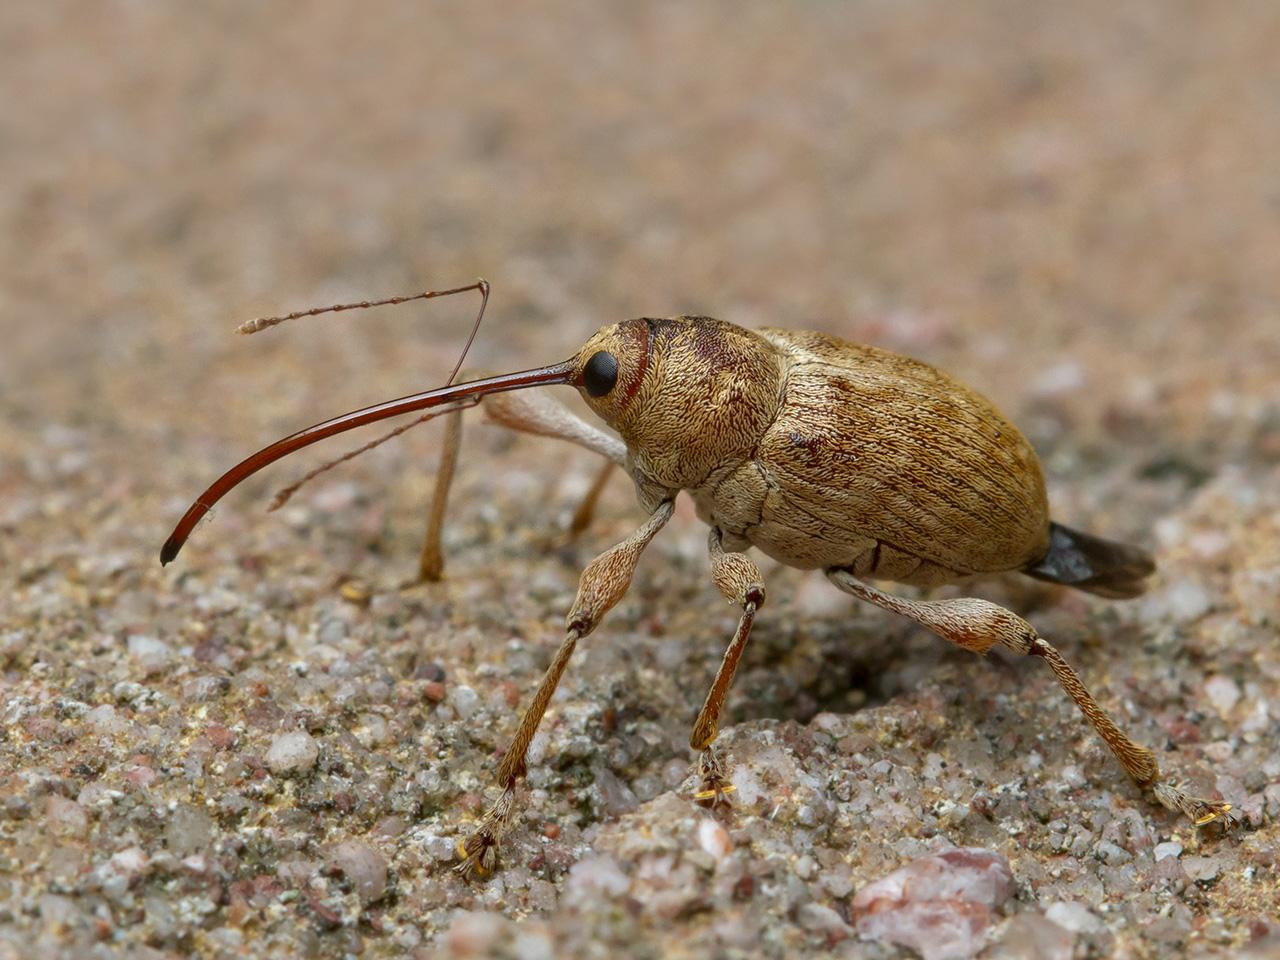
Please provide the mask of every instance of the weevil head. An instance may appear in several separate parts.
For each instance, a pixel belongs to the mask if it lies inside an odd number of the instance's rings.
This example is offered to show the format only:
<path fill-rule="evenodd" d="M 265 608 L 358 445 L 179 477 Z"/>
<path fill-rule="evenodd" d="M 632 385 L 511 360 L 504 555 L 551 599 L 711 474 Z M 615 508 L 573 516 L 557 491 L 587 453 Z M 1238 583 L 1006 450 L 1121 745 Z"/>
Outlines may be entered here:
<path fill-rule="evenodd" d="M 722 465 L 731 466 L 746 458 L 776 414 L 779 403 L 783 362 L 780 352 L 767 340 L 752 331 L 711 318 L 682 316 L 668 319 L 633 319 L 599 329 L 572 361 L 576 372 L 571 380 L 593 411 L 621 434 L 637 467 L 653 480 L 672 489 L 697 487 Z"/>

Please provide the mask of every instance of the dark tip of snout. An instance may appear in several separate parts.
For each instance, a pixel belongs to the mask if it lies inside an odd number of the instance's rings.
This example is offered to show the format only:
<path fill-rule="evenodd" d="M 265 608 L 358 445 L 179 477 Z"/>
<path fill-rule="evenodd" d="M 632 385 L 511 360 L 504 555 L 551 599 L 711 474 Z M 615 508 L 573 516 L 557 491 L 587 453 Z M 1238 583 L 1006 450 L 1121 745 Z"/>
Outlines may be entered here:
<path fill-rule="evenodd" d="M 163 566 L 175 559 L 181 548 L 181 544 L 171 537 L 162 547 L 160 554 L 160 561 Z"/>

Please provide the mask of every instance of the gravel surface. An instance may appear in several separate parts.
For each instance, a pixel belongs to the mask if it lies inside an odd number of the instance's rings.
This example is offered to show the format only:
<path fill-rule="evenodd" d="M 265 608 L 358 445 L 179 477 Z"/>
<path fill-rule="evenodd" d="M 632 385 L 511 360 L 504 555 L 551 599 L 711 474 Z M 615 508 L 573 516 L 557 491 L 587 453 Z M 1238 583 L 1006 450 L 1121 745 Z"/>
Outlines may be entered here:
<path fill-rule="evenodd" d="M 791 3 L 262 5 L 8 4 L 0 21 L 0 545 L 0 957 L 491 956 L 1071 958 L 1280 956 L 1280 268 L 1280 15 L 1273 2 Z M 482 273 L 495 284 L 489 319 L 468 362 L 502 371 L 563 359 L 599 324 L 642 314 L 706 313 L 748 325 L 815 327 L 938 362 L 996 399 L 1041 450 L 1058 519 L 1154 548 L 1162 570 L 1147 597 L 1117 605 L 1013 577 L 971 588 L 1032 618 L 1127 727 L 1200 790 L 1237 806 L 1236 828 L 1197 830 L 1142 798 L 1040 664 L 997 653 L 982 661 L 798 572 L 764 565 L 770 591 L 730 700 L 722 743 L 733 764 L 735 811 L 717 819 L 693 804 L 687 732 L 736 620 L 708 579 L 704 535 L 686 501 L 644 557 L 633 590 L 578 652 L 532 750 L 527 806 L 491 879 L 467 885 L 450 871 L 456 845 L 489 800 L 496 758 L 552 654 L 582 566 L 642 520 L 622 477 L 608 486 L 596 524 L 574 543 L 563 532 L 596 467 L 588 454 L 470 422 L 449 518 L 447 580 L 412 586 L 441 429 L 427 425 L 311 484 L 279 513 L 263 513 L 271 492 L 344 446 L 304 454 L 230 496 L 168 569 L 157 548 L 192 496 L 235 459 L 303 424 L 444 380 L 475 306 L 458 300 L 305 320 L 246 339 L 231 333 L 243 318 L 466 281 Z"/>

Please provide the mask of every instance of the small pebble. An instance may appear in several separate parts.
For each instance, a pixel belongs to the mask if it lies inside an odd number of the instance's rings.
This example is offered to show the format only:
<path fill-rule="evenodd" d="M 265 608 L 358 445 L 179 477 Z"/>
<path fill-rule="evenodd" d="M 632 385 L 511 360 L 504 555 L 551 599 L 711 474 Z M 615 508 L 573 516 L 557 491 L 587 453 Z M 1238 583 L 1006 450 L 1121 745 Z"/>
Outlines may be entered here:
<path fill-rule="evenodd" d="M 380 899 L 386 891 L 388 865 L 385 857 L 376 849 L 360 841 L 345 841 L 332 848 L 328 856 L 328 862 L 345 876 L 355 890 L 362 903 L 367 905 Z"/>
<path fill-rule="evenodd" d="M 541 930 L 524 930 L 516 934 L 512 944 L 512 951 L 516 960 L 555 960 L 556 954 L 553 942 L 548 932 Z"/>
<path fill-rule="evenodd" d="M 46 800 L 46 816 L 51 830 L 58 834 L 81 836 L 88 831 L 88 813 L 80 803 L 52 793 Z"/>
<path fill-rule="evenodd" d="M 852 901 L 858 933 L 865 938 L 909 947 L 919 952 L 925 960 L 957 960 L 975 955 L 993 921 L 992 911 L 1004 903 L 1013 893 L 1013 877 L 1007 860 L 999 853 L 980 848 L 953 848 L 917 860 L 861 888 Z"/>
<path fill-rule="evenodd" d="M 1193 623 L 1207 614 L 1213 608 L 1213 595 L 1199 581 L 1184 579 L 1171 584 L 1159 593 L 1154 594 L 1143 602 L 1142 607 L 1146 619 L 1153 620 L 1171 619 L 1176 622 L 1184 624 Z"/>
<path fill-rule="evenodd" d="M 798 922 L 804 929 L 827 934 L 830 942 L 844 939 L 852 933 L 852 929 L 836 911 L 830 907 L 811 901 L 801 906 L 797 913 Z"/>
<path fill-rule="evenodd" d="M 201 851 L 209 846 L 214 832 L 214 822 L 207 812 L 197 807 L 183 804 L 176 807 L 170 815 L 166 828 L 166 841 L 168 848 L 181 858 Z"/>
<path fill-rule="evenodd" d="M 309 771 L 316 764 L 319 754 L 318 744 L 306 731 L 296 730 L 277 735 L 274 739 L 265 757 L 266 766 L 274 773 L 281 776 Z"/>
<path fill-rule="evenodd" d="M 127 645 L 130 656 L 143 668 L 144 672 L 149 674 L 161 671 L 173 659 L 173 650 L 168 644 L 154 637 L 146 635 L 133 635 L 128 638 Z"/>
<path fill-rule="evenodd" d="M 1153 850 L 1154 860 L 1157 862 L 1170 857 L 1176 858 L 1182 853 L 1183 849 L 1182 845 L 1176 842 L 1168 841 L 1156 845 Z"/>
<path fill-rule="evenodd" d="M 1099 842 L 1094 849 L 1094 855 L 1100 860 L 1108 864 L 1115 865 L 1127 862 L 1132 859 L 1132 855 L 1114 842 L 1104 840 Z"/>
<path fill-rule="evenodd" d="M 721 824 L 714 820 L 708 818 L 702 820 L 699 825 L 698 832 L 699 843 L 702 849 L 718 861 L 724 860 L 732 852 L 733 844 L 728 832 Z"/>
<path fill-rule="evenodd" d="M 120 717 L 115 707 L 110 704 L 103 704 L 88 711 L 84 717 L 84 722 L 96 733 L 100 735 L 109 735 L 118 733 L 128 728 L 128 723 L 124 718 Z"/>
<path fill-rule="evenodd" d="M 445 938 L 449 956 L 463 958 L 480 956 L 487 953 L 488 948 L 502 933 L 507 924 L 506 918 L 497 913 L 465 911 L 455 913 Z"/>
<path fill-rule="evenodd" d="M 1104 932 L 1106 927 L 1102 920 L 1083 904 L 1072 902 L 1058 902 L 1049 905 L 1045 911 L 1045 916 L 1058 925 L 1077 934 L 1096 934 Z"/>
<path fill-rule="evenodd" d="M 1205 694 L 1220 716 L 1224 717 L 1228 716 L 1241 697 L 1241 691 L 1236 682 L 1228 677 L 1220 674 L 1214 676 L 1207 680 L 1204 686 Z"/>
<path fill-rule="evenodd" d="M 474 689 L 465 685 L 458 685 L 451 688 L 448 695 L 449 702 L 460 719 L 466 720 L 473 716 L 480 707 L 480 697 Z"/>
<path fill-rule="evenodd" d="M 1005 924 L 992 948 L 983 954 L 985 960 L 1073 960 L 1074 954 L 1075 934 L 1035 911 L 1029 911 L 1018 914 Z"/>
<path fill-rule="evenodd" d="M 1188 856 L 1181 859 L 1181 865 L 1190 880 L 1198 882 L 1208 882 L 1217 878 L 1222 868 L 1218 857 L 1196 856 Z"/>
<path fill-rule="evenodd" d="M 567 886 L 567 895 L 588 899 L 594 894 L 600 894 L 611 897 L 621 896 L 630 889 L 631 881 L 612 857 L 601 855 L 587 856 L 574 864 L 570 871 Z"/>

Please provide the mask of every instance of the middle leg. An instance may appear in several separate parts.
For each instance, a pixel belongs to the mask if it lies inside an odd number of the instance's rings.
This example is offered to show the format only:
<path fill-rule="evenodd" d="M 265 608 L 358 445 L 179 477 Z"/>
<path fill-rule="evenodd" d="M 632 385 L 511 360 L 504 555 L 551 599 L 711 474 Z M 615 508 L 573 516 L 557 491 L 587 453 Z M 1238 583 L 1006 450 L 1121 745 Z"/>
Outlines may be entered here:
<path fill-rule="evenodd" d="M 735 788 L 728 782 L 727 771 L 723 762 L 714 750 L 713 743 L 718 734 L 721 716 L 726 698 L 750 634 L 756 612 L 763 605 L 765 594 L 762 577 L 756 564 L 743 553 L 724 553 L 721 530 L 713 528 L 708 536 L 713 581 L 726 600 L 739 606 L 742 611 L 735 633 L 727 648 L 715 678 L 696 720 L 690 738 L 690 747 L 700 752 L 697 768 L 702 782 L 694 798 L 699 802 L 712 807 L 730 805 L 726 795 Z"/>

